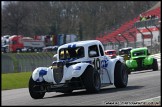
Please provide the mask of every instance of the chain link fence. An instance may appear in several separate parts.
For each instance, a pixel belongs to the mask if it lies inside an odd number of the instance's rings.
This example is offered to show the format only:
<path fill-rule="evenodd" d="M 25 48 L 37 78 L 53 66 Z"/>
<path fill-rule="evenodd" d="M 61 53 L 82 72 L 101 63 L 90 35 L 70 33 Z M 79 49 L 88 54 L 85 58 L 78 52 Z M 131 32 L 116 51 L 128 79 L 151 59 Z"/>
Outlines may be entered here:
<path fill-rule="evenodd" d="M 51 65 L 54 60 L 53 57 L 54 54 L 56 54 L 56 52 L 44 52 L 42 53 L 5 53 L 1 54 L 1 73 L 7 73 L 22 72 L 26 72 L 33 71 L 35 68 L 40 67 L 47 67 Z"/>
<path fill-rule="evenodd" d="M 133 43 L 135 42 L 129 42 L 131 43 L 124 45 L 126 44 L 122 43 L 119 45 L 118 43 L 110 44 L 102 44 L 104 45 L 104 49 L 107 50 L 115 49 L 118 53 L 118 51 L 119 49 L 128 47 L 137 48 L 142 47 L 147 47 L 150 53 L 153 54 L 161 53 L 160 43 L 156 42 L 157 43 L 153 43 L 152 47 L 150 46 L 144 46 L 146 45 L 143 46 L 143 42 L 139 42 Z"/>

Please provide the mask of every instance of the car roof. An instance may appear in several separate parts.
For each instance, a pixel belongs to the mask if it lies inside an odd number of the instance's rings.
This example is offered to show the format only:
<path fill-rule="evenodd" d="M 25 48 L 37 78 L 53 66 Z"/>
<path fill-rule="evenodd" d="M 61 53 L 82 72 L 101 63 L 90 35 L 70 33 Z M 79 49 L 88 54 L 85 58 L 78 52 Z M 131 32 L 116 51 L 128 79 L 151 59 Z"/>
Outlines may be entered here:
<path fill-rule="evenodd" d="M 115 50 L 105 50 L 106 52 L 109 51 L 107 52 L 112 51 L 117 51 Z"/>
<path fill-rule="evenodd" d="M 147 47 L 139 47 L 141 48 L 136 48 L 131 50 L 131 52 L 144 50 L 147 50 Z"/>
<path fill-rule="evenodd" d="M 123 48 L 119 49 L 119 51 L 123 50 L 132 49 L 134 48 L 131 47 L 125 47 L 127 48 Z"/>
<path fill-rule="evenodd" d="M 84 41 L 80 41 L 68 43 L 61 46 L 58 48 L 66 48 L 70 46 L 84 46 L 97 44 L 101 44 L 101 42 L 97 40 L 88 40 Z"/>
<path fill-rule="evenodd" d="M 44 49 L 49 49 L 58 48 L 60 46 L 48 46 L 46 47 L 42 48 Z"/>

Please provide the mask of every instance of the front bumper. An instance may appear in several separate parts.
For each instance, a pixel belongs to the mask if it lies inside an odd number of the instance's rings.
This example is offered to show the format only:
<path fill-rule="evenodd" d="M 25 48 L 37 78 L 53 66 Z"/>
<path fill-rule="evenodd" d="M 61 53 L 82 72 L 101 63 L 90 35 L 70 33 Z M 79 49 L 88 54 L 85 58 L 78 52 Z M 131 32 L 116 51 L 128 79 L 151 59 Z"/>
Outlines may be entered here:
<path fill-rule="evenodd" d="M 33 88 L 34 91 L 37 92 L 58 92 L 69 89 L 74 90 L 79 89 L 83 89 L 84 87 L 83 82 L 82 84 L 81 78 L 72 78 L 72 80 L 69 80 L 64 83 L 55 84 L 46 82 L 43 82 L 38 85 L 34 85 Z"/>

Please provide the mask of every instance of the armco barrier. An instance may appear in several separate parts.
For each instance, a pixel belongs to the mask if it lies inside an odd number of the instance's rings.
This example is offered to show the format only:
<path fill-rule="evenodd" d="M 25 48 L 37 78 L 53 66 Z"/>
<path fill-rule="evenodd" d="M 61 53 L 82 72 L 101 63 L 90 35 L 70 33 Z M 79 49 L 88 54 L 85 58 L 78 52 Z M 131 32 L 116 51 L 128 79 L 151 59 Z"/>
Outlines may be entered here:
<path fill-rule="evenodd" d="M 41 53 L 5 53 L 1 54 L 1 59 L 2 57 L 1 64 L 1 73 L 7 73 L 20 72 L 24 72 L 33 71 L 35 68 L 40 67 L 46 67 L 51 65 L 53 60 L 53 55 L 57 53 L 49 52 L 43 52 Z"/>

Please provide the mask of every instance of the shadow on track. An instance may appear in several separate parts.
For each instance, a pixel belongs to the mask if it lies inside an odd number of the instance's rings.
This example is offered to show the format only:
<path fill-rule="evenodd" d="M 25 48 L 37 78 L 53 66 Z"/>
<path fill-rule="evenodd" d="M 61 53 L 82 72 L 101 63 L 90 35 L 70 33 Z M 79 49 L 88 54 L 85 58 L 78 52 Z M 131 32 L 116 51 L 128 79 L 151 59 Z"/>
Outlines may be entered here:
<path fill-rule="evenodd" d="M 120 91 L 127 91 L 132 90 L 139 89 L 145 86 L 128 86 L 125 88 L 119 88 L 111 87 L 111 89 L 108 85 L 107 87 L 101 88 L 100 92 L 98 93 L 89 93 L 86 91 L 84 90 L 86 89 L 82 90 L 75 92 L 75 91 L 69 94 L 66 94 L 62 93 L 62 94 L 49 97 L 46 97 L 43 99 L 50 98 L 65 97 L 72 96 L 77 96 L 90 95 L 103 94 L 108 93 L 112 93 Z"/>
<path fill-rule="evenodd" d="M 158 71 L 148 70 L 145 70 L 141 71 L 135 71 L 131 72 L 130 76 L 132 74 L 138 74 L 151 72 L 158 72 L 159 70 Z"/>

